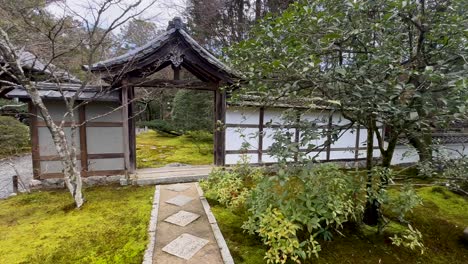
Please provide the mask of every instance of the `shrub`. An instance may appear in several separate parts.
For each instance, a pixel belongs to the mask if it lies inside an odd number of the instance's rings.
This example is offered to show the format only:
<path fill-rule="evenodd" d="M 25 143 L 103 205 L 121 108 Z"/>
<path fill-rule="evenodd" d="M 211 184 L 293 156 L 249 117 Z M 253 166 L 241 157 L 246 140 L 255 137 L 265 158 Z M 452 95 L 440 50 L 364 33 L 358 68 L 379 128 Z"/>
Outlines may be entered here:
<path fill-rule="evenodd" d="M 231 169 L 217 168 L 212 171 L 207 179 L 200 182 L 201 187 L 207 191 L 207 197 L 217 200 L 220 203 L 229 208 L 239 208 L 243 207 L 252 190 L 263 176 L 263 172 L 261 168 L 256 168 L 250 167 L 247 163 L 243 162 L 238 164 Z"/>
<path fill-rule="evenodd" d="M 143 127 L 143 126 L 147 126 L 148 128 L 166 133 L 174 135 L 181 135 L 182 133 L 176 129 L 176 127 L 171 123 L 165 120 L 161 120 L 157 119 L 155 120 L 139 122 L 138 121 L 138 126 Z"/>
<path fill-rule="evenodd" d="M 327 240 L 331 239 L 333 230 L 337 231 L 342 228 L 343 224 L 351 219 L 355 219 L 363 210 L 363 202 L 358 194 L 362 191 L 362 184 L 358 182 L 334 165 L 318 165 L 311 169 L 304 167 L 302 169 L 289 171 L 281 169 L 276 176 L 262 179 L 253 191 L 247 202 L 250 214 L 249 220 L 243 226 L 249 233 L 259 235 L 264 243 L 270 247 L 267 253 L 266 258 L 268 263 L 284 263 L 289 259 L 297 262 L 301 259 L 305 259 L 318 254 L 320 247 L 316 237 L 321 237 Z M 266 221 L 282 223 L 265 228 Z M 273 236 L 272 233 L 281 234 L 281 236 Z"/>
<path fill-rule="evenodd" d="M 29 128 L 25 125 L 15 119 L 11 117 L 4 116 L 0 116 L 0 157 L 2 157 L 19 154 L 29 150 L 30 144 Z"/>
<path fill-rule="evenodd" d="M 199 130 L 195 131 L 190 131 L 186 133 L 187 137 L 191 139 L 191 140 L 197 148 L 199 153 L 203 155 L 206 155 L 212 152 L 213 148 L 213 134 L 207 131 Z"/>
<path fill-rule="evenodd" d="M 173 101 L 172 118 L 175 126 L 180 130 L 185 132 L 188 131 L 200 130 L 213 131 L 213 93 L 204 91 L 180 90 L 175 96 Z"/>

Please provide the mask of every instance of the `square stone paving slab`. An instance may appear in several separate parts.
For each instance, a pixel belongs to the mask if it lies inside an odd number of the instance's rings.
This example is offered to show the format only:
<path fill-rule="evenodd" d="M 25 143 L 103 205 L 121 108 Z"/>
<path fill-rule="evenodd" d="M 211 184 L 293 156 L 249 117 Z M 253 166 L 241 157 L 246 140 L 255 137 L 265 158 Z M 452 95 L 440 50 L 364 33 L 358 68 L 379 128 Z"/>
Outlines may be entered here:
<path fill-rule="evenodd" d="M 200 215 L 182 210 L 170 216 L 163 221 L 168 222 L 182 227 L 186 226 L 200 217 Z"/>
<path fill-rule="evenodd" d="M 194 200 L 195 199 L 184 195 L 178 195 L 166 201 L 166 203 L 173 204 L 173 205 L 182 206 Z"/>
<path fill-rule="evenodd" d="M 186 190 L 190 188 L 191 187 L 185 184 L 173 184 L 175 185 L 171 185 L 165 188 L 168 190 L 169 190 L 177 192 L 181 192 Z"/>
<path fill-rule="evenodd" d="M 210 241 L 185 233 L 184 233 L 164 247 L 162 250 L 172 255 L 188 260 L 191 258 L 206 245 Z"/>

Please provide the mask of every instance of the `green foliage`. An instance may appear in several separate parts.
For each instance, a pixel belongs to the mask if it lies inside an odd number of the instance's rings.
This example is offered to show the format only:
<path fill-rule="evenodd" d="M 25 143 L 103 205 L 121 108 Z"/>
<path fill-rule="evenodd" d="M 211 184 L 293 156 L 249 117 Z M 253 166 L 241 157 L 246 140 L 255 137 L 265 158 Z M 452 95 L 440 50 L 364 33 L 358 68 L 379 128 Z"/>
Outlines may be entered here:
<path fill-rule="evenodd" d="M 243 207 L 252 190 L 263 175 L 263 170 L 260 168 L 252 168 L 246 163 L 239 163 L 231 169 L 220 168 L 216 168 L 212 171 L 207 179 L 200 182 L 201 187 L 206 190 L 208 196 L 229 208 L 238 208 Z"/>
<path fill-rule="evenodd" d="M 279 17 L 268 16 L 253 29 L 248 39 L 227 49 L 229 62 L 237 69 L 242 71 L 249 82 L 244 84 L 233 98 L 247 94 L 257 94 L 266 105 L 275 99 L 297 100 L 306 98 L 313 102 L 304 107 L 316 108 L 317 104 L 346 113 L 346 118 L 356 122 L 369 129 L 375 127 L 379 122 L 386 124 L 389 144 L 381 147 L 381 154 L 386 157 L 385 164 L 389 166 L 397 138 L 405 134 L 416 140 L 430 132 L 434 126 L 443 127 L 453 120 L 466 118 L 468 98 L 467 79 L 468 68 L 465 64 L 467 36 L 466 32 L 468 4 L 463 0 L 444 2 L 432 0 L 424 1 L 380 0 L 376 1 L 302 0 L 293 4 Z M 379 131 L 372 131 L 377 135 L 383 137 Z"/>
<path fill-rule="evenodd" d="M 465 226 L 468 226 L 468 201 L 462 197 L 449 191 L 443 187 L 425 187 L 416 190 L 423 199 L 424 203 L 415 207 L 406 217 L 410 221 L 413 228 L 417 226 L 424 242 L 425 251 L 423 255 L 417 254 L 409 248 L 394 245 L 386 236 L 392 237 L 396 235 L 401 238 L 408 233 L 409 228 L 406 224 L 402 224 L 392 221 L 387 226 L 384 236 L 378 234 L 375 228 L 364 226 L 371 231 L 363 233 L 364 229 L 347 224 L 342 231 L 344 236 L 333 236 L 333 242 L 320 242 L 321 251 L 318 259 L 303 261 L 303 263 L 336 264 L 345 262 L 350 264 L 395 263 L 425 263 L 442 264 L 449 263 L 464 264 L 467 260 L 466 247 L 459 239 Z M 236 263 L 245 264 L 262 264 L 266 262 L 262 259 L 266 252 L 265 246 L 259 243 L 260 239 L 244 233 L 240 227 L 247 219 L 246 212 L 242 209 L 233 211 L 225 208 L 210 200 L 210 204 Z M 390 196 L 399 196 L 399 189 L 391 189 L 389 192 Z M 421 250 L 418 246 L 414 250 Z"/>
<path fill-rule="evenodd" d="M 213 143 L 208 141 L 202 142 L 197 142 L 192 138 L 187 135 L 176 136 L 154 131 L 150 131 L 148 132 L 139 134 L 136 138 L 137 166 L 141 168 L 162 167 L 170 163 L 180 163 L 194 165 L 208 165 L 213 163 Z"/>
<path fill-rule="evenodd" d="M 194 131 L 198 130 L 213 131 L 214 124 L 213 123 L 214 118 L 213 113 L 213 96 L 212 92 L 184 90 L 179 90 L 175 96 L 173 101 L 172 118 L 174 126 L 179 130 L 186 132 L 187 131 Z"/>
<path fill-rule="evenodd" d="M 326 240 L 331 240 L 334 232 L 340 233 L 344 223 L 356 218 L 363 210 L 363 202 L 359 197 L 359 193 L 362 189 L 362 184 L 347 175 L 335 165 L 316 165 L 312 168 L 307 167 L 297 170 L 288 171 L 281 169 L 278 175 L 262 179 L 253 191 L 248 201 L 249 219 L 243 226 L 250 234 L 258 234 L 266 245 L 271 246 L 266 256 L 268 262 L 274 263 L 278 262 L 283 263 L 289 259 L 296 261 L 309 258 L 313 255 L 317 256 L 320 248 L 317 238 L 322 238 Z M 267 228 L 265 224 L 269 221 L 276 221 L 277 225 L 273 225 Z M 280 235 L 275 238 L 275 234 Z"/>
<path fill-rule="evenodd" d="M 198 149 L 199 153 L 202 154 L 207 155 L 208 153 L 213 152 L 213 135 L 212 133 L 207 131 L 198 130 L 196 131 L 189 131 L 185 134 L 189 137 Z"/>
<path fill-rule="evenodd" d="M 15 119 L 11 117 L 4 116 L 0 116 L 0 158 L 7 156 L 14 155 L 28 151 L 30 148 L 30 140 L 29 131 L 28 127 Z"/>
<path fill-rule="evenodd" d="M 403 185 L 398 194 L 394 199 L 390 199 L 389 206 L 394 214 L 398 215 L 399 222 L 405 222 L 405 216 L 409 213 L 417 206 L 422 204 L 422 200 L 417 194 L 411 184 Z M 409 230 L 412 231 L 414 230 Z"/>
<path fill-rule="evenodd" d="M 142 127 L 146 126 L 151 129 L 174 135 L 181 135 L 182 133 L 170 122 L 165 120 L 161 120 L 157 119 L 157 120 L 146 121 L 138 122 L 138 126 Z"/>
<path fill-rule="evenodd" d="M 124 187 L 109 186 L 84 189 L 87 202 L 80 210 L 75 209 L 66 190 L 41 192 L 34 192 L 30 194 L 23 194 L 0 202 L 0 254 L 2 258 L 2 263 L 102 263 L 141 263 L 147 242 L 147 229 L 152 205 L 153 187 Z"/>
<path fill-rule="evenodd" d="M 419 163 L 418 168 L 421 175 L 438 179 L 442 183 L 447 186 L 452 190 L 458 192 L 468 195 L 468 155 L 466 155 L 461 152 L 452 152 L 446 149 L 440 148 L 442 149 L 438 149 L 432 160 Z"/>
<path fill-rule="evenodd" d="M 422 253 L 423 255 L 425 248 L 421 241 L 422 240 L 422 236 L 421 232 L 415 229 L 410 225 L 408 225 L 408 229 L 403 232 L 405 233 L 401 236 L 395 234 L 394 236 L 390 238 L 392 241 L 392 243 L 398 246 L 402 246 L 412 249 L 410 250 L 414 250 L 418 247 L 421 251 L 421 255 Z"/>

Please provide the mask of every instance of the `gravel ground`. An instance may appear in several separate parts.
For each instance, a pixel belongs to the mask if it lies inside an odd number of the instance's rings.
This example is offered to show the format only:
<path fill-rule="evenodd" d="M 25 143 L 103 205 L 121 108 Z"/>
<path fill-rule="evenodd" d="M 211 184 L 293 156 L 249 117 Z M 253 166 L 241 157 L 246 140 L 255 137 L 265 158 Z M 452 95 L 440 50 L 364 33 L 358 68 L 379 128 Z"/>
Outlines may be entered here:
<path fill-rule="evenodd" d="M 26 156 L 14 157 L 10 159 L 6 159 L 0 160 L 0 199 L 7 198 L 13 192 L 12 177 L 16 174 L 15 171 L 8 163 L 11 162 L 16 168 L 22 181 L 27 185 L 29 185 L 29 183 L 32 179 L 32 162 L 31 155 L 24 155 Z M 20 189 L 21 192 L 21 186 Z"/>

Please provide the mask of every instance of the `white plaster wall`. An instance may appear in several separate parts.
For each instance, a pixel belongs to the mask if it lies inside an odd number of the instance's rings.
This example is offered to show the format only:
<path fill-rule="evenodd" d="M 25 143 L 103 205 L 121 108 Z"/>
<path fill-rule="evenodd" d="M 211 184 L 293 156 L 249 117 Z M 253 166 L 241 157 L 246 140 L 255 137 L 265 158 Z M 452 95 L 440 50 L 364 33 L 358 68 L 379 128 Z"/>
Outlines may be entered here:
<path fill-rule="evenodd" d="M 419 157 L 416 151 L 416 149 L 409 145 L 402 145 L 396 147 L 392 160 L 392 164 L 395 165 L 407 163 L 414 163 L 419 161 Z M 448 144 L 440 147 L 440 151 L 447 153 L 450 157 L 456 158 L 460 157 L 461 154 L 468 155 L 468 144 Z"/>
<path fill-rule="evenodd" d="M 61 161 L 42 161 L 40 162 L 41 166 L 41 174 L 52 173 L 62 173 L 62 166 Z M 77 166 L 80 171 L 81 169 L 81 165 L 79 159 L 77 162 Z"/>
<path fill-rule="evenodd" d="M 91 120 L 91 122 L 122 122 L 122 110 L 114 110 L 121 105 L 117 103 L 107 102 L 92 102 L 86 105 L 86 120 Z M 95 118 L 99 116 L 103 117 Z"/>
<path fill-rule="evenodd" d="M 258 136 L 259 130 L 255 128 L 245 128 L 227 127 L 226 130 L 226 150 L 240 150 L 244 143 L 248 144 L 248 150 L 254 150 L 258 149 Z"/>
<path fill-rule="evenodd" d="M 236 164 L 241 161 L 241 155 L 239 154 L 226 154 L 225 158 L 225 162 L 227 165 L 231 165 Z M 250 163 L 258 163 L 258 155 L 256 154 L 245 154 L 248 158 Z"/>
<path fill-rule="evenodd" d="M 48 128 L 46 127 L 38 127 L 39 148 L 39 152 L 41 156 L 48 156 L 57 155 L 57 152 L 50 132 Z M 71 142 L 71 128 L 64 127 L 64 132 L 65 132 L 68 142 L 72 143 Z M 79 140 L 79 132 L 77 128 L 75 139 L 75 144 L 76 146 L 78 154 L 79 152 L 80 147 Z"/>
<path fill-rule="evenodd" d="M 249 124 L 258 125 L 259 123 L 259 109 L 257 108 L 246 108 L 229 106 L 226 113 L 226 124 Z"/>
<path fill-rule="evenodd" d="M 49 113 L 54 121 L 60 121 L 64 120 L 64 115 L 66 111 L 65 103 L 62 101 L 57 101 L 48 101 L 44 102 L 45 105 L 49 111 Z M 77 110 L 74 111 L 74 116 L 75 120 L 78 120 L 79 116 Z M 65 121 L 70 121 L 73 119 L 69 116 L 65 117 Z M 38 117 L 38 121 L 43 121 L 43 120 L 39 113 Z"/>
<path fill-rule="evenodd" d="M 87 146 L 88 154 L 118 153 L 123 153 L 123 131 L 121 127 L 87 127 Z"/>
<path fill-rule="evenodd" d="M 124 159 L 122 158 L 114 158 L 110 159 L 94 159 L 88 160 L 88 168 L 90 171 L 111 170 L 123 170 L 124 168 Z"/>

